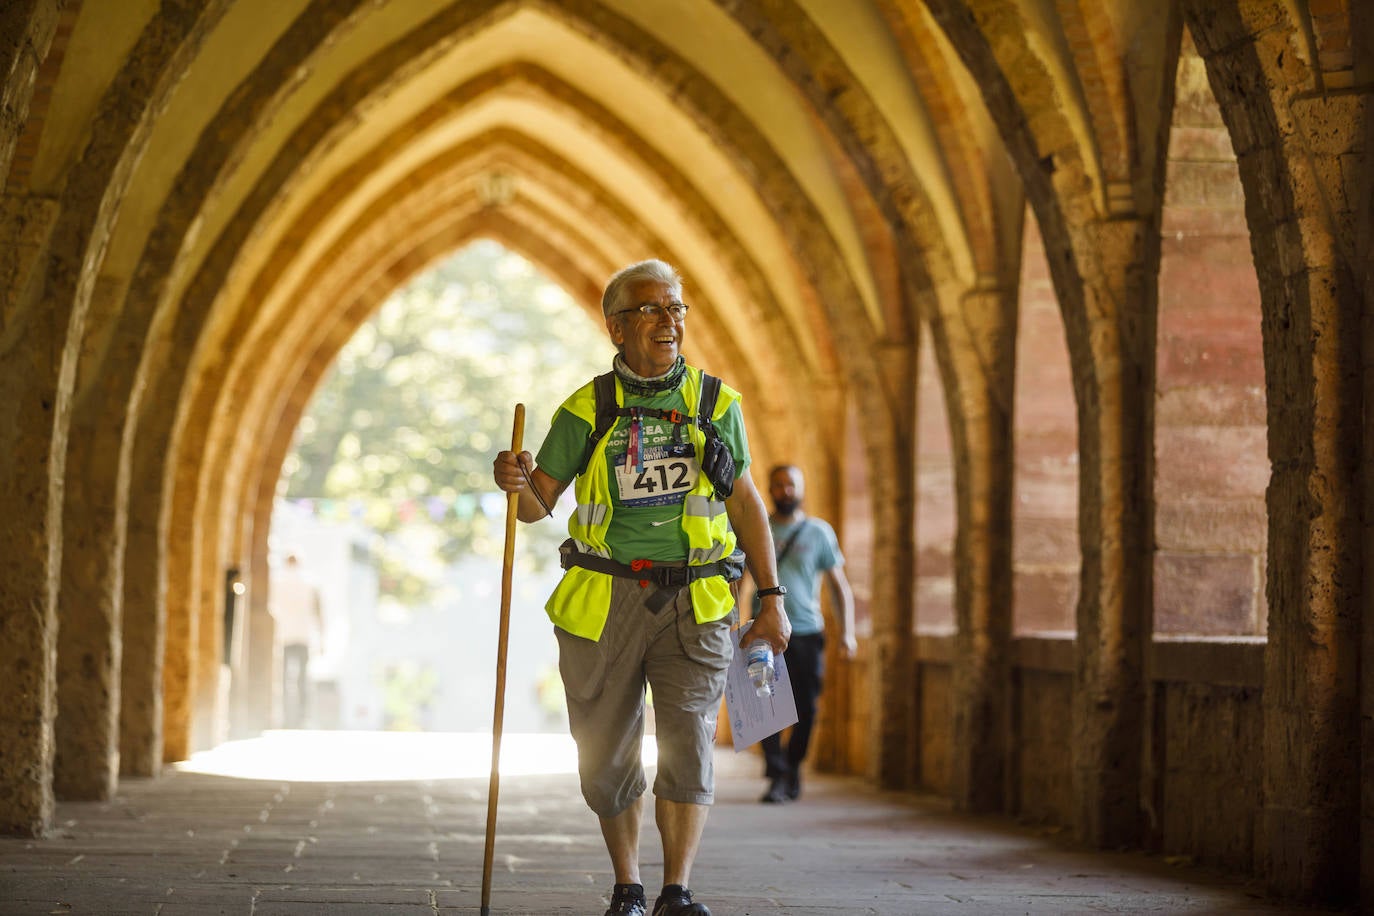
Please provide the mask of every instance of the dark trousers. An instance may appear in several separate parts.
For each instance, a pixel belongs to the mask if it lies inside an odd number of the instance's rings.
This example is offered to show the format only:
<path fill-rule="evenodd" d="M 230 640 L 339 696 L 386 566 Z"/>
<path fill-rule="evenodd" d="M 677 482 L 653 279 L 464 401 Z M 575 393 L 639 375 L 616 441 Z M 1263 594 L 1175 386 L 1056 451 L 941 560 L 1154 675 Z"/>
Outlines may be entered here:
<path fill-rule="evenodd" d="M 808 750 L 815 721 L 823 677 L 825 638 L 823 633 L 792 636 L 784 657 L 798 713 L 798 722 L 793 726 L 785 750 L 780 733 L 767 737 L 761 742 L 766 766 L 766 776 L 771 779 L 799 772 Z"/>

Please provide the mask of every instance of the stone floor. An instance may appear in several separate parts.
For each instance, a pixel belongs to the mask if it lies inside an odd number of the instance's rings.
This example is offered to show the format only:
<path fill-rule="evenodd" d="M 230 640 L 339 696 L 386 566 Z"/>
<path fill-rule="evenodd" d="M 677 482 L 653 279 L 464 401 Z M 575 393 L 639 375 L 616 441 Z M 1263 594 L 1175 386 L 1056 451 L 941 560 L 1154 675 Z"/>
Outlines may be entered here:
<path fill-rule="evenodd" d="M 0 914 L 24 914 L 330 916 L 479 913 L 488 778 L 475 767 L 448 767 L 444 752 L 427 751 L 422 739 L 374 735 L 360 741 L 405 765 L 391 778 L 361 778 L 347 769 L 359 755 L 335 746 L 312 777 L 302 748 L 283 737 L 260 739 L 239 756 L 250 779 L 179 769 L 157 780 L 126 782 L 110 803 L 62 803 L 51 836 L 40 840 L 0 839 Z M 1241 880 L 1153 856 L 1085 852 L 1057 836 L 996 819 L 955 816 L 939 799 L 874 791 L 853 779 L 812 777 L 800 802 L 780 807 L 761 805 L 757 758 L 723 749 L 718 755 L 718 795 L 694 874 L 694 889 L 716 916 L 782 913 L 798 916 L 948 914 L 1027 914 L 1128 913 L 1269 914 L 1313 912 L 1273 901 Z M 533 767 L 503 774 L 491 901 L 492 914 L 600 914 L 612 881 L 595 821 L 581 804 L 574 776 L 550 764 L 556 754 L 535 750 Z M 652 824 L 647 824 L 643 850 L 644 882 L 656 893 L 662 865 Z M 434 778 L 439 770 L 460 774 L 458 778 Z"/>

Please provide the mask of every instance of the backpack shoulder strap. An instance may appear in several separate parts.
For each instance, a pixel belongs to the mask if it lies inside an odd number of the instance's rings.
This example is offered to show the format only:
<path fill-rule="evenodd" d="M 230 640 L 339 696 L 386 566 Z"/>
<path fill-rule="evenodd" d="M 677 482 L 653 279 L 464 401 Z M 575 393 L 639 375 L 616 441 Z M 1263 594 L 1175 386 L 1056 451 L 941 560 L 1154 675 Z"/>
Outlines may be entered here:
<path fill-rule="evenodd" d="M 706 438 L 701 458 L 701 469 L 711 483 L 718 499 L 727 499 L 732 495 L 735 478 L 735 462 L 728 445 L 720 435 L 712 420 L 721 389 L 720 378 L 703 373 L 697 411 L 696 424 Z"/>
<path fill-rule="evenodd" d="M 719 377 L 703 372 L 701 378 L 701 389 L 697 412 L 697 426 L 705 431 L 711 427 L 712 419 L 715 410 L 721 387 L 721 381 Z"/>
<path fill-rule="evenodd" d="M 809 516 L 801 521 L 775 556 L 775 563 L 780 566 L 783 560 L 788 554 L 809 523 Z"/>
<path fill-rule="evenodd" d="M 592 443 L 598 442 L 611 428 L 617 419 L 617 409 L 615 377 L 613 372 L 608 372 L 594 378 L 594 386 L 596 413 L 595 427 L 592 433 Z"/>
<path fill-rule="evenodd" d="M 616 385 L 614 372 L 608 372 L 596 377 L 593 382 L 595 399 L 595 418 L 594 427 L 589 435 L 582 459 L 577 472 L 578 476 L 584 473 L 592 455 L 601 439 L 607 434 L 614 425 L 619 415 L 619 408 L 616 398 Z"/>
<path fill-rule="evenodd" d="M 619 417 L 629 415 L 630 411 L 619 406 L 616 399 L 616 383 L 614 371 L 597 376 L 593 382 L 595 401 L 595 425 L 589 436 L 577 474 L 584 473 L 594 451 L 601 440 L 613 427 Z M 703 372 L 697 412 L 696 425 L 711 438 L 716 435 L 711 420 L 715 410 L 722 384 L 720 378 Z M 684 422 L 673 410 L 674 422 Z M 668 413 L 658 412 L 667 420 Z M 692 418 L 685 418 L 685 422 L 692 422 Z"/>

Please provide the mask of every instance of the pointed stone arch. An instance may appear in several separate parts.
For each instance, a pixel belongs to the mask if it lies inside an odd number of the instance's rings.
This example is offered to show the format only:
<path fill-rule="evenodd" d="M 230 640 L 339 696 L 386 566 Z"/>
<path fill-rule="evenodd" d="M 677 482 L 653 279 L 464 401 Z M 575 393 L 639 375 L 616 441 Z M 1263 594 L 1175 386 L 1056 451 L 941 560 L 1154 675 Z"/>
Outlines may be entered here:
<path fill-rule="evenodd" d="M 203 640 L 192 637 L 190 625 L 180 621 L 197 614 L 206 616 L 205 606 L 212 607 L 217 597 L 213 570 L 218 560 L 214 555 L 220 548 L 208 549 L 208 545 L 196 546 L 187 535 L 198 529 L 203 534 L 224 526 L 199 525 L 180 508 L 199 505 L 206 494 L 185 469 L 178 467 L 171 493 L 169 553 L 165 567 L 173 578 L 169 591 L 172 601 L 190 601 L 184 613 L 179 610 L 170 616 L 169 633 L 179 632 L 184 645 L 199 641 L 202 656 L 214 656 L 213 648 Z M 844 262 L 830 248 L 819 218 L 813 213 L 807 216 L 805 198 L 795 187 L 785 185 L 786 170 L 773 160 L 763 167 L 783 189 L 768 198 L 785 227 L 793 236 L 794 248 L 813 253 L 800 261 L 809 264 Z M 180 384 L 174 380 L 183 376 L 198 345 L 197 310 L 184 308 L 188 298 L 178 294 L 174 300 L 180 304 L 171 320 L 172 345 L 168 350 L 168 359 L 158 372 L 150 375 L 150 403 L 162 405 L 181 403 Z M 827 270 L 816 273 L 813 279 L 821 282 L 821 293 L 816 297 L 831 309 L 843 315 L 846 302 L 858 302 L 852 291 L 852 283 L 842 271 Z M 218 255 L 213 255 L 205 264 L 214 265 L 208 274 L 204 265 L 192 274 L 188 289 L 193 297 L 217 290 L 219 286 L 206 278 L 225 274 L 234 261 L 237 246 L 221 241 Z M 756 161 L 767 147 L 755 134 L 744 130 L 732 146 L 740 162 L 749 164 L 750 171 L 760 167 Z M 149 415 L 145 429 L 155 442 L 178 442 L 183 433 L 172 434 L 174 417 Z M 165 455 L 178 453 L 175 447 L 142 451 L 154 466 L 136 469 L 135 476 L 161 477 L 166 470 Z M 246 220 L 231 226 L 231 234 L 244 239 L 254 223 Z M 302 152 L 315 144 L 300 144 L 299 139 L 292 142 L 293 166 L 299 166 Z M 189 721 L 190 709 L 183 705 L 172 709 L 168 720 Z M 363 99 L 368 88 L 375 89 L 377 84 L 361 83 L 356 79 L 347 84 Z M 392 61 L 413 61 L 419 49 L 412 48 L 405 54 L 390 52 Z M 325 109 L 337 120 L 341 99 L 336 96 Z M 189 744 L 183 741 L 180 747 L 168 742 L 168 755 L 184 753 Z M 251 205 L 265 206 L 264 191 L 248 197 Z M 143 506 L 143 514 L 158 518 L 160 506 Z M 182 409 L 179 415 L 184 419 L 204 414 Z M 869 372 L 861 360 L 850 371 Z M 881 390 L 879 386 L 869 385 L 860 388 L 875 394 Z M 290 171 L 278 172 L 278 181 L 289 180 Z M 715 89 L 702 83 L 699 92 L 710 94 Z M 720 104 L 719 97 L 712 95 L 709 102 Z M 185 268 L 174 267 L 169 272 L 174 275 Z M 870 348 L 858 347 L 855 352 L 870 352 Z M 882 433 L 889 425 L 881 424 L 876 428 Z M 887 453 L 879 444 L 874 452 Z M 678 97 L 692 99 L 691 92 Z M 463 27 L 470 27 L 472 22 L 464 20 Z M 214 534 L 217 543 L 222 530 Z M 190 607 L 201 607 L 201 611 L 192 611 Z"/>
<path fill-rule="evenodd" d="M 243 517 L 252 520 L 246 577 L 252 583 L 249 636 L 261 631 L 267 615 L 267 596 L 271 587 L 268 565 L 268 539 L 282 466 L 292 445 L 299 424 L 318 387 L 353 332 L 388 296 L 445 254 L 479 238 L 491 238 L 537 265 L 547 276 L 557 281 L 594 320 L 599 320 L 602 278 L 617 268 L 609 266 L 589 272 L 568 258 L 563 249 L 530 232 L 528 226 L 504 215 L 498 208 L 473 211 L 436 227 L 427 238 L 412 238 L 408 246 L 385 257 L 370 283 L 354 289 L 353 298 L 340 312 L 337 321 L 307 360 L 296 362 L 297 377 L 285 377 L 277 409 L 263 412 L 260 460 L 246 473 L 241 501 Z M 249 733 L 269 726 L 264 714 L 271 702 L 270 668 L 273 648 L 269 642 L 249 646 L 246 684 L 238 689 L 238 706 L 232 719 Z"/>
<path fill-rule="evenodd" d="M 1126 159 L 1134 167 L 1123 187 L 1106 173 L 1090 109 L 1107 101 L 1105 96 L 1086 106 L 1074 56 L 1051 41 L 1030 41 L 1048 27 L 1020 4 L 998 0 L 930 0 L 928 7 L 981 85 L 988 108 L 1017 167 L 1040 226 L 1068 337 L 1079 417 L 1081 585 L 1078 615 L 1078 668 L 1074 710 L 1076 831 L 1084 841 L 1105 845 L 1137 841 L 1139 834 L 1139 779 L 1145 703 L 1144 662 L 1151 604 L 1149 568 L 1151 402 L 1154 362 L 1154 291 L 1158 260 L 1159 193 L 1165 123 L 1152 134 L 1129 134 L 1138 145 Z M 1166 108 L 1173 83 L 1150 72 L 1124 96 L 1135 106 L 1107 120 L 1109 124 L 1136 123 L 1137 111 Z M 1177 16 L 1164 16 L 1143 27 L 1137 39 L 1159 50 L 1169 74 L 1181 24 Z"/>
<path fill-rule="evenodd" d="M 1362 460 L 1360 257 L 1354 246 L 1370 214 L 1357 206 L 1358 186 L 1340 179 L 1344 162 L 1368 161 L 1360 126 L 1369 124 L 1369 96 L 1326 89 L 1349 71 L 1316 51 L 1316 22 L 1306 8 L 1257 9 L 1229 1 L 1215 4 L 1186 2 L 1182 5 L 1236 151 L 1260 290 L 1272 477 L 1267 492 L 1269 527 L 1267 592 L 1269 619 L 1264 682 L 1265 735 L 1263 837 L 1257 854 L 1259 870 L 1283 893 L 1338 898 L 1356 893 L 1360 863 L 1348 830 L 1359 809 L 1359 720 L 1360 558 L 1353 549 L 1361 523 L 1356 469 Z M 1319 26 L 1325 39 L 1339 39 L 1342 27 L 1353 23 L 1353 11 L 1347 10 Z M 1319 766 L 1321 779 L 1308 778 Z"/>
<path fill-rule="evenodd" d="M 4 325 L 11 329 L 4 350 L 17 356 L 0 362 L 0 382 L 18 407 L 0 449 L 0 472 L 10 483 L 0 501 L 6 517 L 24 524 L 5 529 L 3 570 L 5 614 L 22 623 L 7 643 L 18 655 L 1 660 L 31 681 L 6 714 L 15 720 L 14 763 L 0 777 L 15 782 L 1 794 L 14 799 L 5 828 L 14 832 L 41 832 L 51 815 L 53 791 L 52 750 L 55 742 L 57 625 L 65 468 L 77 365 L 98 270 L 132 169 L 146 146 L 152 120 L 174 87 L 179 62 L 196 48 L 224 10 L 218 3 L 189 10 L 175 4 L 142 31 L 135 48 L 105 94 L 109 109 L 95 126 L 55 199 L 26 199 L 6 208 L 7 236 L 16 228 L 32 248 L 21 272 L 6 272 Z M 108 761 L 113 747 L 112 716 L 102 709 L 92 721 Z M 108 774 L 90 790 L 97 796 L 108 791 L 114 778 Z M 113 612 L 108 606 L 97 610 L 97 616 Z"/>

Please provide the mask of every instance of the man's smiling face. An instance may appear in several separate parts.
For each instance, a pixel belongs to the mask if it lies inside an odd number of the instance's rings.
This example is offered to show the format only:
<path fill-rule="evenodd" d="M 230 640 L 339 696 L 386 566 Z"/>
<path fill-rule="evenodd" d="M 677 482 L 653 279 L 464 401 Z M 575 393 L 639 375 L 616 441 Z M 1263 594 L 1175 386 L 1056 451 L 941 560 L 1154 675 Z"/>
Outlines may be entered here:
<path fill-rule="evenodd" d="M 666 306 L 679 304 L 681 300 L 677 290 L 662 281 L 642 280 L 630 285 L 624 298 L 625 308 L 607 319 L 607 326 L 613 342 L 622 349 L 626 364 L 636 373 L 645 377 L 654 377 L 664 374 L 672 368 L 680 352 L 684 330 L 684 319 L 674 319 L 667 312 Z M 638 310 L 641 305 L 665 306 L 655 318 L 646 317 Z"/>

